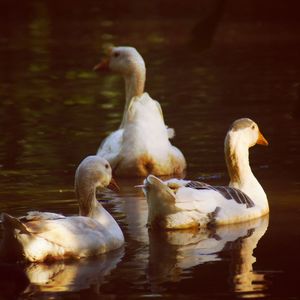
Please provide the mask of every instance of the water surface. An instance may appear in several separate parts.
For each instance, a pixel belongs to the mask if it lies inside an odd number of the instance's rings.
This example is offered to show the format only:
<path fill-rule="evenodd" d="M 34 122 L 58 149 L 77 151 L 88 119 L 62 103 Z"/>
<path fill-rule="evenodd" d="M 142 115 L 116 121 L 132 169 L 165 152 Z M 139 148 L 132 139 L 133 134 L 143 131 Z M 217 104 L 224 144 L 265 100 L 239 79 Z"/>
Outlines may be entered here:
<path fill-rule="evenodd" d="M 251 165 L 268 196 L 271 210 L 270 217 L 237 226 L 225 227 L 214 232 L 179 232 L 162 233 L 148 232 L 146 225 L 147 205 L 141 191 L 133 187 L 143 179 L 120 179 L 119 184 L 122 188 L 120 195 L 110 192 L 99 195 L 104 205 L 119 222 L 126 236 L 125 248 L 91 261 L 70 262 L 51 265 L 26 265 L 21 267 L 31 282 L 20 290 L 9 286 L 2 294 L 21 293 L 20 298 L 73 298 L 101 299 L 105 296 L 117 299 L 155 297 L 188 299 L 193 298 L 214 299 L 228 299 L 244 297 L 278 299 L 297 299 L 299 252 L 300 141 L 299 98 L 296 91 L 300 80 L 300 27 L 297 19 L 295 1 L 286 1 L 286 5 L 272 4 L 272 10 L 256 1 L 247 1 L 243 6 L 236 1 L 174 1 L 171 11 L 169 1 L 154 1 L 147 4 L 131 0 L 127 6 L 118 1 L 103 3 L 89 0 L 84 3 L 61 1 L 59 5 L 51 1 L 23 1 L 16 10 L 14 1 L 1 2 L 0 71 L 0 210 L 18 216 L 29 210 L 60 212 L 68 215 L 78 213 L 73 191 L 73 179 L 76 166 L 85 156 L 95 153 L 102 139 L 119 126 L 123 112 L 124 90 L 122 78 L 112 74 L 96 74 L 91 70 L 101 57 L 101 48 L 104 43 L 135 46 L 144 57 L 147 67 L 146 89 L 153 98 L 160 101 L 167 124 L 177 130 L 173 143 L 182 150 L 188 161 L 187 178 L 200 178 L 214 184 L 227 184 L 228 180 L 223 154 L 223 141 L 229 125 L 237 118 L 249 117 L 256 121 L 270 143 L 269 147 L 254 147 L 251 151 Z"/>

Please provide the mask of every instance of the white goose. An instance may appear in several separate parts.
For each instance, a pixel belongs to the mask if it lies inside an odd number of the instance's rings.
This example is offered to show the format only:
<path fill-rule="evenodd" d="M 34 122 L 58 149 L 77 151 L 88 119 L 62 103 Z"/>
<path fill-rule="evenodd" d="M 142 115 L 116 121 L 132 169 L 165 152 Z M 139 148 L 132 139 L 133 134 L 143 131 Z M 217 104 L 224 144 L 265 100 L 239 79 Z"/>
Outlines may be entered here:
<path fill-rule="evenodd" d="M 2 215 L 4 234 L 1 251 L 4 256 L 10 259 L 17 259 L 24 258 L 29 261 L 34 262 L 40 262 L 48 260 L 56 260 L 70 258 L 78 258 L 92 256 L 103 253 L 118 248 L 124 244 L 124 236 L 118 224 L 114 219 L 97 200 L 95 196 L 96 188 L 103 188 L 108 187 L 112 189 L 117 187 L 111 176 L 112 171 L 108 162 L 104 159 L 97 156 L 89 156 L 82 161 L 78 167 L 75 176 L 75 189 L 79 204 L 79 216 L 73 216 L 67 217 L 59 214 L 43 212 L 30 212 L 24 217 L 16 218 L 4 213 Z"/>
<path fill-rule="evenodd" d="M 120 176 L 124 175 L 129 176 L 146 176 L 150 174 L 161 175 L 181 174 L 186 169 L 186 162 L 184 157 L 180 150 L 172 145 L 169 140 L 174 134 L 173 129 L 167 128 L 164 122 L 163 116 L 160 104 L 146 93 L 144 93 L 145 77 L 146 70 L 144 60 L 134 47 L 116 47 L 109 50 L 109 56 L 96 66 L 95 70 L 109 69 L 122 75 L 125 79 L 126 101 L 123 117 L 119 130 L 113 132 L 103 141 L 98 150 L 97 155 L 104 157 L 109 161 L 115 174 Z"/>
<path fill-rule="evenodd" d="M 260 132 L 256 123 L 246 117 L 235 121 L 232 125 L 227 133 L 225 140 L 225 156 L 230 179 L 229 187 L 213 186 L 200 182 L 195 181 L 174 179 L 163 181 L 153 175 L 149 175 L 144 182 L 143 188 L 146 195 L 149 209 L 148 218 L 148 224 L 170 229 L 180 229 L 193 227 L 236 223 L 260 217 L 268 213 L 269 211 L 268 201 L 265 192 L 252 172 L 249 163 L 249 148 L 257 144 L 268 145 L 268 143 Z"/>

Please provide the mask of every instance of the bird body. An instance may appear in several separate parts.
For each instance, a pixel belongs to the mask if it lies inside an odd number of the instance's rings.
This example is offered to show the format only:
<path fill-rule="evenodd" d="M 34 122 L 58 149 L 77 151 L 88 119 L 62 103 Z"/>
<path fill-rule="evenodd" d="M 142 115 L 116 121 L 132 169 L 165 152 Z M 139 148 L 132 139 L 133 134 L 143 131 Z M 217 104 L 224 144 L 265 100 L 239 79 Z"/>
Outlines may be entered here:
<path fill-rule="evenodd" d="M 238 119 L 231 127 L 227 134 L 225 141 L 225 155 L 228 169 L 231 180 L 229 186 L 212 186 L 201 182 L 186 180 L 172 179 L 164 181 L 150 174 L 144 182 L 144 191 L 146 195 L 149 209 L 148 222 L 150 224 L 171 229 L 179 229 L 202 226 L 219 225 L 237 223 L 257 218 L 269 212 L 268 200 L 264 191 L 252 172 L 249 163 L 249 157 L 248 148 L 258 143 L 267 145 L 267 142 L 260 132 L 256 124 L 251 119 Z"/>
<path fill-rule="evenodd" d="M 148 93 L 144 93 L 145 75 L 145 65 L 143 59 L 137 51 L 131 47 L 116 47 L 111 49 L 109 59 L 98 65 L 95 69 L 108 68 L 123 75 L 125 82 L 126 100 L 122 123 L 117 131 L 112 132 L 101 144 L 97 152 L 98 155 L 107 159 L 110 163 L 115 174 L 121 176 L 146 176 L 150 174 L 161 175 L 181 174 L 186 169 L 186 162 L 184 157 L 180 150 L 172 145 L 169 139 L 174 136 L 174 130 L 167 127 L 165 124 L 161 107 L 158 101 L 151 98 Z"/>
<path fill-rule="evenodd" d="M 67 217 L 61 214 L 38 212 L 29 212 L 26 216 L 18 218 L 13 217 L 7 214 L 2 214 L 2 220 L 4 231 L 4 239 L 2 245 L 2 250 L 13 257 L 24 258 L 29 261 L 34 262 L 72 258 L 78 258 L 92 256 L 103 253 L 121 247 L 124 242 L 124 236 L 119 226 L 115 220 L 95 198 L 95 191 L 97 186 L 104 187 L 109 186 L 111 179 L 111 169 L 107 161 L 96 156 L 91 156 L 83 160 L 76 171 L 75 188 L 79 203 L 80 215 Z"/>
<path fill-rule="evenodd" d="M 146 176 L 149 174 L 163 175 L 168 174 L 181 174 L 184 170 L 185 164 L 181 163 L 185 161 L 181 152 L 169 142 L 168 131 L 166 127 L 162 116 L 159 111 L 159 107 L 157 101 L 153 100 L 147 93 L 140 95 L 133 98 L 127 112 L 127 119 L 123 128 L 112 133 L 102 144 L 98 151 L 97 155 L 107 158 L 110 162 L 115 173 L 119 175 L 131 175 Z"/>

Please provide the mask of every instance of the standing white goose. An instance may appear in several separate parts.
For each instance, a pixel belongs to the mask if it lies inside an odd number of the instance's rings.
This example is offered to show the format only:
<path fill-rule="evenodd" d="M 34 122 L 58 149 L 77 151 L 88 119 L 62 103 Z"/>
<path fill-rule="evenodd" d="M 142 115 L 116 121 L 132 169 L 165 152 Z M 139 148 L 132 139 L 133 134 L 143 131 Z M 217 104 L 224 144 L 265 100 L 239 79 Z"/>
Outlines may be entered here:
<path fill-rule="evenodd" d="M 48 260 L 56 260 L 70 258 L 78 258 L 91 256 L 103 253 L 121 247 L 124 242 L 124 236 L 118 224 L 114 219 L 97 200 L 95 194 L 97 188 L 103 188 L 108 187 L 112 189 L 117 187 L 111 175 L 112 171 L 108 162 L 104 159 L 97 156 L 89 156 L 82 161 L 78 167 L 75 176 L 75 189 L 79 204 L 79 216 L 73 216 L 67 217 L 59 214 L 33 211 L 23 217 L 15 218 L 7 214 L 3 213 L 2 218 L 4 233 L 4 238 L 2 242 L 1 249 L 2 255 L 11 259 L 25 259 L 32 262 L 40 262 Z"/>
<path fill-rule="evenodd" d="M 186 180 L 171 179 L 164 182 L 151 174 L 145 179 L 143 188 L 146 195 L 149 209 L 148 220 L 148 224 L 173 229 L 178 229 L 202 226 L 217 225 L 236 223 L 260 217 L 268 213 L 269 211 L 268 201 L 265 192 L 252 172 L 249 163 L 249 148 L 257 144 L 268 145 L 268 143 L 260 132 L 256 123 L 246 117 L 235 121 L 232 125 L 227 133 L 225 140 L 225 156 L 230 179 L 229 187 L 221 186 L 212 186 L 201 182 Z"/>
<path fill-rule="evenodd" d="M 104 157 L 109 161 L 115 174 L 120 176 L 124 175 L 129 176 L 146 176 L 150 174 L 161 175 L 181 174 L 186 169 L 186 162 L 184 157 L 180 150 L 172 145 L 168 139 L 174 136 L 174 131 L 165 125 L 160 104 L 146 93 L 144 93 L 145 77 L 146 70 L 144 60 L 134 47 L 117 47 L 109 49 L 109 56 L 96 66 L 94 70 L 109 69 L 124 76 L 125 84 L 126 100 L 123 117 L 119 130 L 113 132 L 103 141 L 98 150 L 97 155 Z"/>

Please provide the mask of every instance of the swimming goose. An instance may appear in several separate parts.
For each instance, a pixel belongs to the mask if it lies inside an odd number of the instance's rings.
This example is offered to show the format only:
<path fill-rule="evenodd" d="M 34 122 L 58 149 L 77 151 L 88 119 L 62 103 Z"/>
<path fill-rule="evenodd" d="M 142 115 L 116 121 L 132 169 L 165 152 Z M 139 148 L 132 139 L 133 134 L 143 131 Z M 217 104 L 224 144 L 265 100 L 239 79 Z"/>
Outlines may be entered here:
<path fill-rule="evenodd" d="M 232 125 L 227 133 L 225 140 L 225 156 L 230 179 L 229 186 L 212 186 L 202 182 L 187 180 L 172 179 L 164 181 L 150 174 L 144 181 L 143 189 L 146 195 L 149 209 L 148 218 L 148 224 L 158 226 L 169 229 L 179 229 L 236 223 L 257 218 L 268 213 L 269 209 L 267 197 L 262 187 L 252 172 L 249 163 L 249 148 L 257 144 L 268 145 L 267 141 L 260 132 L 256 123 L 248 118 L 243 118 L 235 121 Z"/>
<path fill-rule="evenodd" d="M 144 93 L 145 77 L 146 70 L 144 60 L 134 47 L 114 47 L 109 50 L 108 58 L 105 59 L 93 69 L 98 70 L 109 69 L 122 75 L 125 81 L 126 101 L 123 117 L 120 128 L 112 133 L 103 141 L 98 150 L 97 155 L 104 157 L 109 161 L 115 174 L 119 176 L 146 176 L 150 174 L 159 175 L 165 175 L 180 174 L 186 169 L 186 162 L 184 157 L 180 150 L 172 145 L 169 140 L 174 134 L 173 129 L 167 128 L 164 122 L 163 116 L 160 104 L 146 93 Z"/>
<path fill-rule="evenodd" d="M 124 236 L 118 224 L 114 219 L 97 200 L 95 196 L 96 188 L 103 188 L 107 187 L 113 189 L 117 187 L 111 175 L 112 171 L 108 162 L 104 159 L 97 156 L 89 156 L 82 161 L 78 167 L 75 176 L 75 190 L 79 204 L 79 216 L 73 216 L 67 217 L 60 214 L 33 211 L 28 213 L 25 217 L 16 218 L 4 213 L 2 215 L 2 220 L 4 232 L 4 238 L 2 242 L 2 252 L 9 256 L 9 259 L 25 259 L 32 262 L 40 262 L 50 260 L 56 260 L 70 258 L 78 258 L 97 255 L 120 247 L 124 242 Z"/>

